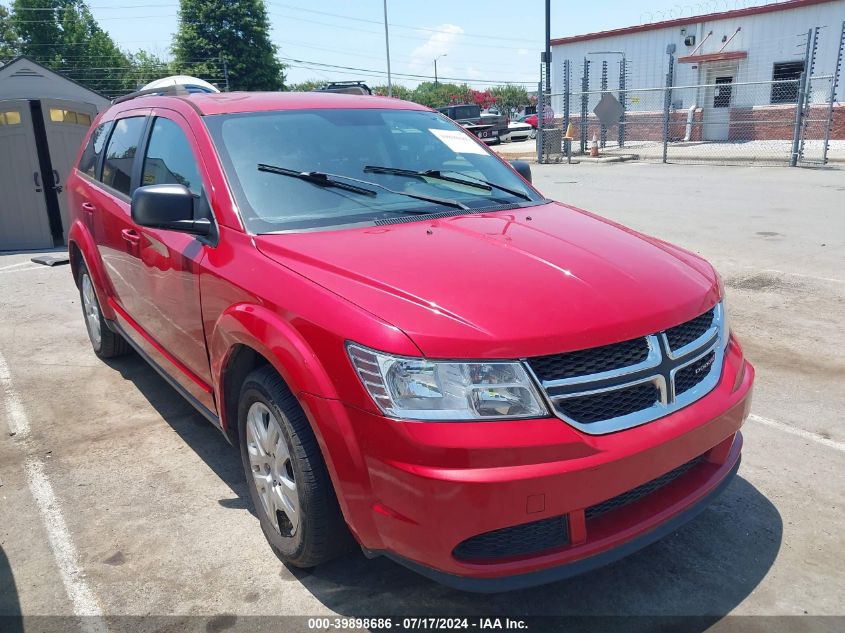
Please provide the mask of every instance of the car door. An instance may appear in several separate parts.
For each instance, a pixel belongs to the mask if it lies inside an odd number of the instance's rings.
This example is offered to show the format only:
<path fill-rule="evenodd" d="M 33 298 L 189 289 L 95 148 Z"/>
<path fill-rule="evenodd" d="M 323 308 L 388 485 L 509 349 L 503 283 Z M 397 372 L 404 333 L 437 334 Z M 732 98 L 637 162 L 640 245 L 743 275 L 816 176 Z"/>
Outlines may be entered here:
<path fill-rule="evenodd" d="M 208 408 L 215 410 L 210 390 L 211 376 L 204 334 L 200 301 L 200 270 L 207 248 L 211 248 L 207 240 L 185 233 L 139 226 L 133 226 L 138 235 L 137 254 L 139 261 L 137 295 L 133 304 L 133 318 L 177 363 L 188 379 L 181 385 Z M 162 110 L 154 113 L 145 140 L 145 149 L 141 158 L 139 185 L 182 184 L 191 191 L 195 199 L 195 217 L 213 218 L 205 193 L 205 171 L 196 148 L 196 142 L 186 122 L 177 113 Z M 177 378 L 181 383 L 185 379 L 184 375 Z M 197 379 L 203 384 L 198 388 Z"/>
<path fill-rule="evenodd" d="M 147 113 L 138 114 L 132 113 L 113 122 L 105 151 L 99 176 L 100 186 L 91 187 L 87 206 L 83 205 L 85 211 L 92 214 L 94 219 L 94 233 L 106 276 L 111 286 L 110 297 L 125 314 L 135 321 L 139 310 L 140 262 L 138 255 L 140 236 L 131 219 L 130 204 L 133 171 L 136 157 L 148 120 Z"/>

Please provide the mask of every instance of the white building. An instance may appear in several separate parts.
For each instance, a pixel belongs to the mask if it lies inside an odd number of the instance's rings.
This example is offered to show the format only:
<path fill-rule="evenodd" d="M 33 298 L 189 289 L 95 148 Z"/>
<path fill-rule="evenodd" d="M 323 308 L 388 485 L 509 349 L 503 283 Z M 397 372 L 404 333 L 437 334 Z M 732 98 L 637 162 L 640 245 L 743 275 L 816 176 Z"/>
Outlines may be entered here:
<path fill-rule="evenodd" d="M 601 32 L 552 39 L 552 92 L 558 96 L 564 89 L 563 73 L 564 59 L 570 62 L 570 93 L 581 91 L 585 57 L 590 63 L 589 90 L 600 89 L 602 66 L 606 61 L 608 90 L 619 89 L 620 61 L 624 55 L 627 65 L 626 89 L 656 88 L 665 86 L 668 63 L 667 46 L 675 58 L 672 105 L 675 110 L 702 108 L 704 122 L 734 117 L 729 111 L 738 108 L 768 108 L 768 112 L 752 114 L 760 121 L 772 114 L 772 105 L 794 104 L 797 98 L 798 79 L 803 71 L 808 31 L 819 26 L 812 76 L 822 76 L 811 94 L 812 103 L 825 103 L 829 100 L 831 80 L 822 78 L 835 73 L 845 12 L 845 0 L 788 0 L 783 2 L 704 15 L 684 17 Z M 627 107 L 632 113 L 661 109 L 663 92 L 629 93 Z M 845 138 L 845 112 L 838 106 L 835 121 L 833 138 Z M 704 129 L 705 139 L 716 140 L 727 137 L 727 129 Z M 557 114 L 562 111 L 562 97 L 555 96 L 552 103 Z M 788 127 L 785 108 L 780 116 L 785 120 L 777 134 L 781 136 Z M 571 113 L 579 115 L 579 103 L 570 103 Z M 839 101 L 845 89 L 840 75 Z M 711 84 L 709 89 L 691 88 Z"/>

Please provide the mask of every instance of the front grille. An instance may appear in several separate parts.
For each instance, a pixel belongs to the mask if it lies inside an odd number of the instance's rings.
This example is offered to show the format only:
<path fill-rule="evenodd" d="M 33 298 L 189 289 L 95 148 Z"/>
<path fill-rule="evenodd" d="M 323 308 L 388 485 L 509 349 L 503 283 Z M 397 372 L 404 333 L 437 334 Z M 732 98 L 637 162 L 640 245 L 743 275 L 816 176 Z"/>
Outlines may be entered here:
<path fill-rule="evenodd" d="M 683 324 L 667 329 L 665 333 L 671 349 L 677 350 L 699 338 L 712 326 L 714 317 L 714 309 L 711 309 L 699 316 Z"/>
<path fill-rule="evenodd" d="M 556 403 L 556 407 L 562 414 L 571 419 L 582 424 L 588 424 L 618 417 L 646 409 L 654 405 L 660 398 L 659 388 L 653 383 L 644 383 L 633 386 L 602 393 L 575 397 L 560 400 Z"/>
<path fill-rule="evenodd" d="M 718 304 L 706 312 L 684 323 L 647 336 L 589 349 L 526 359 L 526 363 L 543 388 L 555 414 L 566 422 L 587 433 L 600 434 L 618 431 L 656 420 L 692 403 L 711 391 L 718 382 L 724 356 L 726 331 L 722 304 Z"/>
<path fill-rule="evenodd" d="M 618 343 L 590 349 L 533 358 L 529 361 L 532 369 L 539 379 L 545 381 L 559 380 L 579 376 L 605 372 L 640 363 L 647 358 L 649 350 L 646 338 L 639 338 Z"/>
<path fill-rule="evenodd" d="M 685 392 L 699 384 L 708 374 L 709 368 L 715 360 L 715 352 L 711 352 L 702 358 L 679 370 L 675 376 L 675 392 L 676 396 Z"/>
<path fill-rule="evenodd" d="M 567 515 L 562 515 L 525 524 L 496 530 L 475 536 L 460 543 L 453 551 L 455 558 L 468 561 L 482 561 L 508 557 L 529 555 L 567 545 L 569 541 Z"/>
<path fill-rule="evenodd" d="M 688 471 L 703 460 L 703 455 L 688 462 L 657 478 L 605 501 L 586 508 L 585 515 L 587 520 L 591 519 L 639 500 L 655 492 L 659 489 L 667 485 Z"/>

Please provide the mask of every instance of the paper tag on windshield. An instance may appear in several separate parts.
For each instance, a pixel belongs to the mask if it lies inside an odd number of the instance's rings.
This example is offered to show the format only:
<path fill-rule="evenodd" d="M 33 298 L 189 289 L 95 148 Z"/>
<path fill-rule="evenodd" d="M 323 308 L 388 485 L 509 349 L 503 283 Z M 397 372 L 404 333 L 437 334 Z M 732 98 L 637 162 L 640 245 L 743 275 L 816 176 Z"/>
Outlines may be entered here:
<path fill-rule="evenodd" d="M 430 129 L 428 130 L 452 150 L 457 153 L 486 154 L 484 148 L 480 147 L 476 141 L 469 137 L 463 132 L 456 130 Z"/>

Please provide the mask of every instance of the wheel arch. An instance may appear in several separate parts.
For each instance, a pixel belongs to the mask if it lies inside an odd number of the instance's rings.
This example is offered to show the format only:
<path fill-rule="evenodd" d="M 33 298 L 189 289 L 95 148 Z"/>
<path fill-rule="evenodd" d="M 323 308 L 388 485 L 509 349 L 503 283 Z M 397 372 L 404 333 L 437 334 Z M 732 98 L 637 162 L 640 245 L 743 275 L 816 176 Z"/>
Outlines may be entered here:
<path fill-rule="evenodd" d="M 104 273 L 96 244 L 87 227 L 77 220 L 72 226 L 68 236 L 68 255 L 74 282 L 78 288 L 80 267 L 84 264 L 90 274 L 103 317 L 108 320 L 114 320 L 115 315 L 108 301 L 109 297 L 107 279 Z"/>

